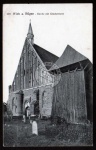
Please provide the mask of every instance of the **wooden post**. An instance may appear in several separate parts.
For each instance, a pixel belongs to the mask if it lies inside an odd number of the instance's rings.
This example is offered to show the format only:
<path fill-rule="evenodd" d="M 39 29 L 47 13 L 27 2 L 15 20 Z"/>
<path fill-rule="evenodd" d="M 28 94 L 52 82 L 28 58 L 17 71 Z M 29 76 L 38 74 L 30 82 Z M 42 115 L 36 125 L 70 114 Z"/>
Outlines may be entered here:
<path fill-rule="evenodd" d="M 89 63 L 84 67 L 84 71 L 86 69 L 89 64 Z"/>
<path fill-rule="evenodd" d="M 82 71 L 83 67 L 79 61 L 79 63 Z"/>

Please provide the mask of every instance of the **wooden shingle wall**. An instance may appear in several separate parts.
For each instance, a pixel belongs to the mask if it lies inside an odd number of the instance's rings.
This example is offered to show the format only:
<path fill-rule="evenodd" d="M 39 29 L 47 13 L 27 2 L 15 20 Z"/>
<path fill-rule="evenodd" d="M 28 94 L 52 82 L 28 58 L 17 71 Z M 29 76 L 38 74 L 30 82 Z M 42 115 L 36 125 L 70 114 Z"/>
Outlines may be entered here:
<path fill-rule="evenodd" d="M 63 73 L 61 75 L 61 79 L 58 84 L 54 87 L 53 99 L 52 110 L 52 115 L 53 117 L 58 116 L 62 118 L 64 118 L 69 122 L 81 122 L 87 118 L 86 103 L 86 95 L 85 86 L 84 71 L 73 71 L 75 72 L 71 72 Z"/>

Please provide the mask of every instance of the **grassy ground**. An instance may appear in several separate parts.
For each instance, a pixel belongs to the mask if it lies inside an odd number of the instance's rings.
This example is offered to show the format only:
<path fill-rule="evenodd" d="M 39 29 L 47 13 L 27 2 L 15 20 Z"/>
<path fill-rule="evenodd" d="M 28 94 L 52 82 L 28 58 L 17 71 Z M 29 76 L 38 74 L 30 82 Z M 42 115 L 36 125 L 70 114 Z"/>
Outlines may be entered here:
<path fill-rule="evenodd" d="M 22 120 L 13 120 L 9 121 L 5 121 L 4 124 L 4 131 L 3 142 L 5 147 L 28 147 L 37 146 L 41 147 L 46 146 L 87 146 L 92 146 L 93 140 L 93 132 L 92 125 L 86 125 L 88 126 L 82 125 L 72 125 L 72 124 L 67 127 L 66 125 L 57 125 L 52 126 L 50 120 L 37 120 L 38 124 L 38 131 L 39 135 L 37 136 L 32 134 L 31 130 L 32 130 L 31 124 L 30 124 L 28 120 L 26 123 L 23 123 Z"/>

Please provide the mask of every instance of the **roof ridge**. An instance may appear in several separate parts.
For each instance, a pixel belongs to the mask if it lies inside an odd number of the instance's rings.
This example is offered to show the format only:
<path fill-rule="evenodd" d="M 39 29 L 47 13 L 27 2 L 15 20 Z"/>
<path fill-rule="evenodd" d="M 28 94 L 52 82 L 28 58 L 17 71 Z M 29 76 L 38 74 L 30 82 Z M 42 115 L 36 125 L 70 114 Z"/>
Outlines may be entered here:
<path fill-rule="evenodd" d="M 72 46 L 68 45 L 67 45 L 63 53 L 64 53 L 64 52 L 69 50 L 68 47 L 75 51 L 75 52 L 79 54 L 87 59 L 88 59 L 88 58 L 73 48 Z"/>
<path fill-rule="evenodd" d="M 61 58 L 57 59 L 57 61 L 55 63 L 59 68 L 67 66 L 73 64 L 77 62 L 82 61 L 86 59 L 89 59 L 77 51 L 69 45 L 67 45 L 64 51 L 60 57 Z M 54 70 L 55 69 L 53 65 L 50 69 L 50 70 Z"/>
<path fill-rule="evenodd" d="M 46 66 L 47 70 L 48 69 L 56 62 L 59 57 L 54 54 L 52 54 L 52 53 L 48 51 L 36 44 L 33 45 L 33 46 L 36 51 L 43 62 L 44 63 L 48 63 Z"/>
<path fill-rule="evenodd" d="M 52 53 L 38 45 L 34 43 L 34 45 L 35 45 L 46 51 L 52 55 L 53 55 L 59 58 L 58 56 Z"/>

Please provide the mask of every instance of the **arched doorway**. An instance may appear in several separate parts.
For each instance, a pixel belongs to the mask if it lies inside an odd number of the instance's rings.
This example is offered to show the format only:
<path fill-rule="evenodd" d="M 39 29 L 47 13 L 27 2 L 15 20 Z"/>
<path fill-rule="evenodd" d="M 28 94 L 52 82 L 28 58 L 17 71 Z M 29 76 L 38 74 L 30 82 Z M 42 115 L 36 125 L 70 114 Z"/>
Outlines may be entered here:
<path fill-rule="evenodd" d="M 25 109 L 25 116 L 28 117 L 29 117 L 30 113 L 30 107 L 28 105 Z"/>
<path fill-rule="evenodd" d="M 30 102 L 28 98 L 26 101 L 25 99 L 24 106 L 24 114 L 27 118 L 30 114 Z"/>

